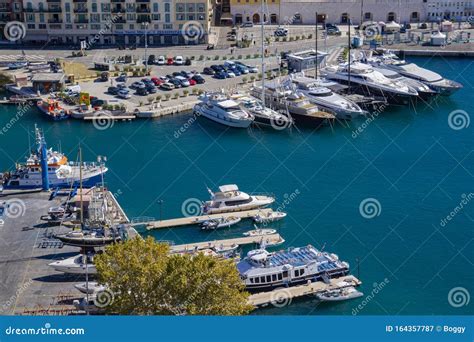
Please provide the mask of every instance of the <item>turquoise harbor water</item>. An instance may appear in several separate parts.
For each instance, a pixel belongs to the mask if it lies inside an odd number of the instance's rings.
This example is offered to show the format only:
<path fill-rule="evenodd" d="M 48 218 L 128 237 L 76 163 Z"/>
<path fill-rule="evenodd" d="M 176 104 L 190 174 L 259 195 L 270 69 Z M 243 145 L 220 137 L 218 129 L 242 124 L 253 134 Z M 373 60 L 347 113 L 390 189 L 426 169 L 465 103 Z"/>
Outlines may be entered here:
<path fill-rule="evenodd" d="M 462 287 L 472 296 L 474 292 L 474 199 L 468 195 L 474 192 L 474 122 L 464 129 L 453 130 L 448 123 L 448 114 L 456 110 L 463 110 L 474 120 L 473 88 L 474 70 L 470 59 L 416 58 L 416 62 L 464 84 L 464 88 L 449 98 L 440 98 L 429 105 L 421 105 L 416 108 L 391 108 L 369 123 L 363 118 L 351 122 L 348 127 L 338 126 L 317 131 L 229 130 L 200 118 L 193 124 L 189 114 L 150 121 L 118 122 L 107 130 L 97 130 L 92 124 L 75 121 L 57 122 L 45 121 L 35 109 L 27 113 L 4 134 L 0 136 L 0 166 L 2 170 L 12 167 L 15 161 L 22 161 L 28 150 L 27 132 L 37 123 L 44 128 L 49 145 L 61 143 L 62 150 L 75 160 L 78 145 L 82 144 L 86 160 L 94 160 L 96 155 L 107 155 L 110 171 L 107 175 L 106 182 L 130 217 L 149 216 L 159 218 L 161 209 L 163 218 L 180 217 L 183 202 L 191 198 L 208 199 L 207 186 L 214 189 L 220 184 L 235 183 L 247 192 L 269 192 L 276 195 L 279 206 L 288 213 L 287 219 L 276 226 L 286 240 L 284 247 L 311 244 L 337 254 L 351 264 L 353 273 L 363 281 L 364 297 L 349 302 L 319 305 L 312 299 L 298 300 L 282 308 L 268 308 L 260 310 L 255 314 L 364 314 L 435 314 L 473 314 L 473 303 L 457 307 L 449 304 L 448 294 L 453 288 Z M 248 221 L 234 228 L 210 233 L 201 232 L 197 227 L 151 232 L 156 238 L 177 243 L 238 236 L 252 226 Z M 364 218 L 359 211 L 360 202 L 372 198 L 381 204 L 373 218 Z M 15 107 L 1 107 L 0 123 L 1 128 L 15 115 Z M 441 221 L 456 210 L 457 214 L 445 224 Z M 190 126 L 179 134 L 183 125 Z"/>

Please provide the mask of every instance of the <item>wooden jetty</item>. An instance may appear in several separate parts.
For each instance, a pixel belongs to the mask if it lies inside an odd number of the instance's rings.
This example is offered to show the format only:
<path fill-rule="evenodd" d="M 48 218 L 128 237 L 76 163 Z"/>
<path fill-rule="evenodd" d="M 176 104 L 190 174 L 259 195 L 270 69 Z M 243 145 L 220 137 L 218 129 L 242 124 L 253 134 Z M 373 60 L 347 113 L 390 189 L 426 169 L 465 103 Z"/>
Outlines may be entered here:
<path fill-rule="evenodd" d="M 170 251 L 173 253 L 180 253 L 197 251 L 211 248 L 215 247 L 224 248 L 229 248 L 236 245 L 242 246 L 243 245 L 260 244 L 263 242 L 268 246 L 273 246 L 281 244 L 285 241 L 278 233 L 260 236 L 247 237 L 243 237 L 230 239 L 210 241 L 198 242 L 186 244 L 178 245 L 174 245 L 170 246 Z"/>
<path fill-rule="evenodd" d="M 250 295 L 248 301 L 250 304 L 256 307 L 266 306 L 273 303 L 277 304 L 284 302 L 288 303 L 294 298 L 310 295 L 314 295 L 329 290 L 333 290 L 353 286 L 357 286 L 361 285 L 361 281 L 352 275 L 330 279 L 329 284 L 321 281 L 308 283 L 308 284 L 291 287 L 283 287 L 272 291 L 262 292 Z"/>
<path fill-rule="evenodd" d="M 274 211 L 269 208 L 264 209 L 259 209 L 243 211 L 239 211 L 226 213 L 213 214 L 209 215 L 193 216 L 171 219 L 156 221 L 144 222 L 133 223 L 134 226 L 141 225 L 145 224 L 147 230 L 167 228 L 171 228 L 189 225 L 198 224 L 211 219 L 215 219 L 233 217 L 246 218 L 250 218 L 258 214 L 268 214 Z"/>

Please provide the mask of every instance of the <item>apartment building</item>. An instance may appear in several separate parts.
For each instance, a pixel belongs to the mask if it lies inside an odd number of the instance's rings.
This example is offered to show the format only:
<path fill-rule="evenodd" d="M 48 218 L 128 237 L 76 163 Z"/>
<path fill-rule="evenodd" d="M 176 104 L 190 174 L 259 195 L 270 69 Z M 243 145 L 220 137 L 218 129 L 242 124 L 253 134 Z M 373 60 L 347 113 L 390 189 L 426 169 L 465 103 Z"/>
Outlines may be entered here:
<path fill-rule="evenodd" d="M 131 45 L 144 46 L 146 36 L 149 46 L 193 44 L 206 43 L 210 27 L 211 7 L 207 0 L 80 0 L 23 0 L 24 16 L 24 22 L 26 26 L 26 34 L 24 41 L 34 43 L 40 43 L 48 41 L 52 44 L 67 44 L 76 45 L 83 41 L 89 44 L 102 45 Z"/>

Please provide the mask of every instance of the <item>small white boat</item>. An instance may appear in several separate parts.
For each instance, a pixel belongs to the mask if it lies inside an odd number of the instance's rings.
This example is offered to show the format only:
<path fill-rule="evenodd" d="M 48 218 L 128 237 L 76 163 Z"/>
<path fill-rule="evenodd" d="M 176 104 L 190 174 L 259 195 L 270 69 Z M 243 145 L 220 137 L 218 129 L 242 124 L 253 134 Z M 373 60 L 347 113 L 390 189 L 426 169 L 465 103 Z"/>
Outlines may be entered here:
<path fill-rule="evenodd" d="M 242 218 L 232 216 L 230 217 L 225 218 L 223 217 L 218 219 L 214 219 L 208 220 L 202 223 L 201 225 L 201 229 L 206 230 L 212 230 L 222 228 L 226 228 L 236 224 L 240 222 Z"/>
<path fill-rule="evenodd" d="M 316 295 L 317 298 L 322 301 L 341 301 L 348 300 L 356 298 L 363 296 L 363 293 L 358 291 L 353 287 L 351 286 L 352 287 L 347 287 L 339 289 L 331 290 L 330 290 L 317 294 Z"/>
<path fill-rule="evenodd" d="M 74 256 L 66 259 L 53 262 L 48 265 L 54 269 L 59 272 L 63 272 L 69 274 L 96 274 L 97 272 L 95 265 L 93 263 L 93 256 L 87 256 L 80 254 L 81 255 Z"/>
<path fill-rule="evenodd" d="M 235 244 L 233 244 L 229 246 L 220 245 L 218 246 L 214 246 L 212 249 L 217 253 L 221 255 L 227 255 L 230 253 L 234 253 L 239 247 L 239 245 Z"/>
<path fill-rule="evenodd" d="M 277 231 L 274 229 L 254 229 L 256 230 L 251 230 L 243 233 L 244 236 L 254 237 L 255 236 L 261 236 L 275 234 Z"/>
<path fill-rule="evenodd" d="M 96 282 L 88 282 L 88 284 L 84 282 L 84 283 L 75 284 L 74 287 L 82 293 L 87 294 L 93 294 L 102 291 L 106 290 L 106 287 Z"/>
<path fill-rule="evenodd" d="M 260 213 L 252 217 L 253 221 L 257 223 L 265 223 L 274 222 L 283 219 L 287 214 L 283 212 L 273 211 L 272 212 L 266 213 Z"/>

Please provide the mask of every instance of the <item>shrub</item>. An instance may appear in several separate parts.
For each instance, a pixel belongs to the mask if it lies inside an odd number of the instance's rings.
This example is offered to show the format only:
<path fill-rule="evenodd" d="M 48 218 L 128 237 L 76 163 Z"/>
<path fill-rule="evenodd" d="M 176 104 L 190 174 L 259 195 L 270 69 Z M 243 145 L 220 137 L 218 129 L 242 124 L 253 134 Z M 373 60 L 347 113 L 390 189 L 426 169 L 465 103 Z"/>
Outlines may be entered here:
<path fill-rule="evenodd" d="M 173 95 L 173 99 L 177 99 L 179 97 L 179 93 L 177 92 L 176 91 Z"/>
<path fill-rule="evenodd" d="M 183 91 L 183 97 L 187 97 L 189 95 L 189 91 L 186 89 L 184 90 Z"/>
<path fill-rule="evenodd" d="M 259 58 L 260 55 L 257 53 L 255 53 L 253 57 L 255 58 Z"/>
<path fill-rule="evenodd" d="M 219 56 L 217 54 L 215 57 L 214 55 L 214 60 L 219 60 Z"/>
<path fill-rule="evenodd" d="M 254 82 L 256 78 L 253 74 L 252 76 L 251 74 L 250 79 L 253 83 Z"/>
<path fill-rule="evenodd" d="M 199 91 L 199 89 L 195 88 L 192 89 L 192 94 L 195 95 L 197 95 Z"/>
<path fill-rule="evenodd" d="M 249 53 L 247 56 L 246 54 L 246 59 L 250 59 L 251 57 L 251 56 Z"/>
<path fill-rule="evenodd" d="M 139 106 L 142 106 L 143 105 L 143 101 L 139 101 Z"/>
<path fill-rule="evenodd" d="M 242 55 L 238 55 L 237 59 L 240 59 L 238 60 L 242 59 Z"/>
<path fill-rule="evenodd" d="M 167 93 L 166 95 L 165 93 L 165 99 L 166 101 L 170 99 L 171 95 L 172 94 Z"/>
<path fill-rule="evenodd" d="M 154 99 L 151 95 L 150 97 L 147 98 L 149 104 L 152 104 Z"/>
<path fill-rule="evenodd" d="M 248 82 L 248 78 L 244 76 L 242 79 L 243 84 L 244 83 L 247 83 Z"/>
<path fill-rule="evenodd" d="M 157 102 L 160 102 L 162 98 L 162 95 L 157 95 L 155 99 L 156 99 Z"/>

